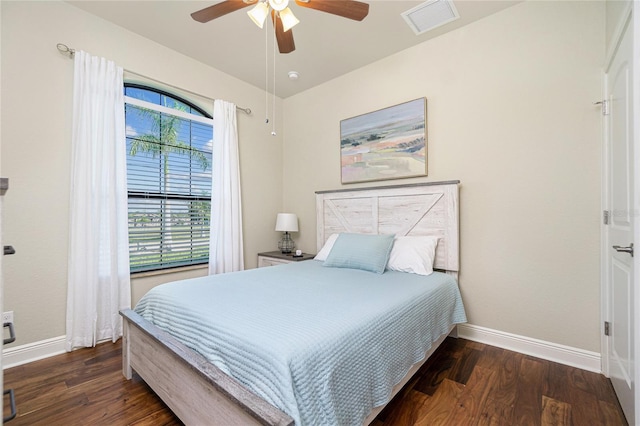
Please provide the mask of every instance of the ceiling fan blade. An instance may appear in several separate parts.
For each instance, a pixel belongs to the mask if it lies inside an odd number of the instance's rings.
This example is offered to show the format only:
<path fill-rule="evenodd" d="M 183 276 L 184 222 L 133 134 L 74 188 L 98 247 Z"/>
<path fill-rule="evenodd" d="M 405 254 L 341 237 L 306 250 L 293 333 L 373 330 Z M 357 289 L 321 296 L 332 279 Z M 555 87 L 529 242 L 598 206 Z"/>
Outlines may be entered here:
<path fill-rule="evenodd" d="M 240 9 L 254 4 L 257 0 L 225 0 L 218 3 L 198 11 L 191 14 L 191 17 L 198 22 L 205 23 Z"/>
<path fill-rule="evenodd" d="M 295 45 L 292 30 L 284 31 L 283 24 L 279 14 L 276 14 L 273 9 L 271 12 L 272 19 L 274 23 L 276 38 L 278 44 L 279 52 L 283 54 L 289 53 L 295 50 Z"/>
<path fill-rule="evenodd" d="M 363 2 L 352 0 L 296 0 L 296 4 L 299 6 L 309 8 L 355 20 L 362 21 L 368 14 L 369 8 L 369 4 Z"/>

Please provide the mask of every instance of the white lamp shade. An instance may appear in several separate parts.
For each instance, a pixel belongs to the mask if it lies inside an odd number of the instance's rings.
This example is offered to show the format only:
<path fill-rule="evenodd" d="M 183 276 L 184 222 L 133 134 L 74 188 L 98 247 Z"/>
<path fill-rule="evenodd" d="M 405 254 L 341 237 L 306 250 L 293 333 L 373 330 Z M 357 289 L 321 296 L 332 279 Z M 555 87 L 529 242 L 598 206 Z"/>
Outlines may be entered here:
<path fill-rule="evenodd" d="M 260 1 L 251 10 L 247 12 L 248 15 L 252 20 L 259 28 L 263 28 L 264 23 L 269 12 L 269 8 L 266 2 Z"/>
<path fill-rule="evenodd" d="M 275 231 L 279 231 L 294 232 L 298 232 L 298 220 L 296 214 L 288 213 L 278 213 L 277 218 Z"/>
<path fill-rule="evenodd" d="M 274 10 L 279 11 L 285 9 L 288 5 L 289 0 L 268 0 L 270 5 Z"/>
<path fill-rule="evenodd" d="M 283 24 L 283 29 L 285 32 L 291 29 L 291 28 L 299 23 L 299 20 L 295 16 L 291 10 L 292 9 L 288 8 L 288 7 L 279 12 L 279 15 Z"/>

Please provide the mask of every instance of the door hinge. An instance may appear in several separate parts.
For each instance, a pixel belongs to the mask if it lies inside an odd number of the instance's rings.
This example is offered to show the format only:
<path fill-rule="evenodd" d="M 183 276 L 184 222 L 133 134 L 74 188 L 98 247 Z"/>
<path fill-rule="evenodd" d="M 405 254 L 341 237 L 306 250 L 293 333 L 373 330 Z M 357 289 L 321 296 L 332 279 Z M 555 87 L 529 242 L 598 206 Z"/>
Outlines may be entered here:
<path fill-rule="evenodd" d="M 610 323 L 607 321 L 605 321 L 604 324 L 604 332 L 605 336 L 610 336 Z"/>
<path fill-rule="evenodd" d="M 602 115 L 609 115 L 609 101 L 607 100 L 601 100 L 603 101 L 594 102 L 594 105 L 601 105 L 602 111 Z"/>
<path fill-rule="evenodd" d="M 604 210 L 603 213 L 603 223 L 606 225 L 608 225 L 610 220 L 610 211 L 608 210 Z"/>

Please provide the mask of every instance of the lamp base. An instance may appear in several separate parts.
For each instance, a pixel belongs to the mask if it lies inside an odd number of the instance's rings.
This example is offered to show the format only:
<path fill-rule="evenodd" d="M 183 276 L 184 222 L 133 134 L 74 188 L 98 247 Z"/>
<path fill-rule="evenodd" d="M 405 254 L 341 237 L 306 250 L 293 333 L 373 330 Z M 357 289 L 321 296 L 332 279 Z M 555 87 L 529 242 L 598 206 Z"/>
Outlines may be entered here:
<path fill-rule="evenodd" d="M 289 232 L 285 231 L 282 238 L 278 243 L 278 247 L 283 254 L 288 254 L 292 252 L 295 247 L 295 244 L 290 235 Z"/>

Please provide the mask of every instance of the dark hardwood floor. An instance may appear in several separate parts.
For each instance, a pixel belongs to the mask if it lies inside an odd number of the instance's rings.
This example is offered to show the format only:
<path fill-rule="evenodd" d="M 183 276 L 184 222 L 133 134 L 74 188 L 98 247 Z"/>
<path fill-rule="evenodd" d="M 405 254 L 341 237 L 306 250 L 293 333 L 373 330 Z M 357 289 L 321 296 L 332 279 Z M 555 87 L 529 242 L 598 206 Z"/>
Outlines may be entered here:
<path fill-rule="evenodd" d="M 374 426 L 403 425 L 586 425 L 627 425 L 608 379 L 601 375 L 462 339 L 448 338 L 408 384 L 373 422 Z M 115 344 L 107 343 L 5 370 L 4 375 L 5 388 L 14 388 L 18 415 L 8 425 L 178 425 L 182 424 L 137 375 L 129 382 L 121 375 L 121 345 L 119 341 Z M 8 415 L 8 401 L 5 397 L 4 414 Z"/>

